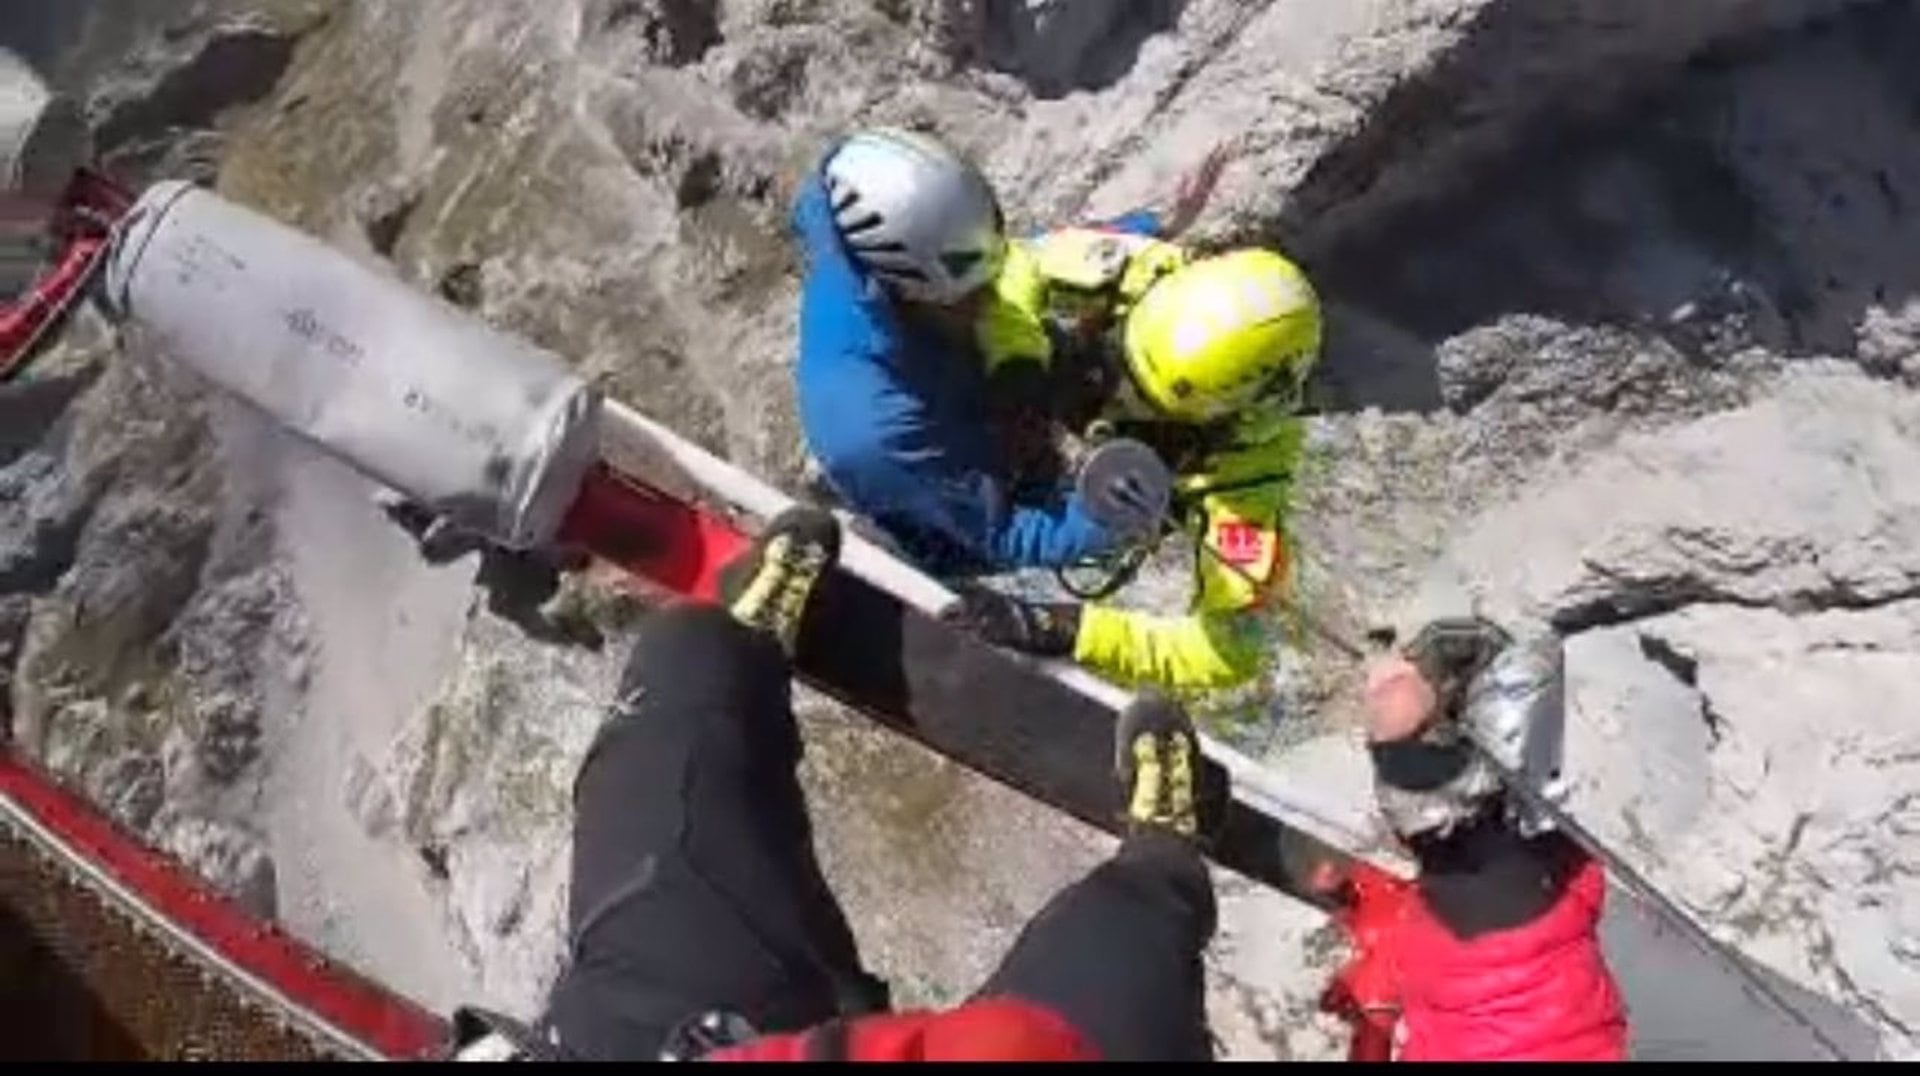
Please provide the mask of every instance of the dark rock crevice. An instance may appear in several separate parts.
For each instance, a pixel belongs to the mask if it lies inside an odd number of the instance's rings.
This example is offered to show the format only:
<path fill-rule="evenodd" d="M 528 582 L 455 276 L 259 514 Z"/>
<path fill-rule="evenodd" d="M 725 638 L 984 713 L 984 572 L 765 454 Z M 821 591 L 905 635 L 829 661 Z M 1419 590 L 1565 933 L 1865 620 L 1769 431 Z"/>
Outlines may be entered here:
<path fill-rule="evenodd" d="M 1440 343 L 1516 314 L 1632 332 L 1706 370 L 1756 346 L 1778 355 L 1856 355 L 1887 377 L 1901 372 L 1899 359 L 1867 354 L 1871 337 L 1855 340 L 1873 308 L 1920 296 L 1920 275 L 1903 256 L 1920 224 L 1904 207 L 1920 202 L 1920 168 L 1889 144 L 1920 88 L 1920 10 L 1898 3 L 1868 4 L 1800 26 L 1754 34 L 1594 94 L 1539 94 L 1552 110 L 1515 122 L 1514 110 L 1485 107 L 1495 87 L 1546 76 L 1519 59 L 1557 9 L 1568 18 L 1576 3 L 1553 1 L 1489 5 L 1441 65 L 1392 93 L 1361 131 L 1320 159 L 1273 230 L 1332 300 L 1406 335 L 1388 373 L 1403 383 L 1434 382 Z M 1345 386 L 1351 404 L 1427 410 L 1439 402 Z M 1827 126 L 1806 117 L 1823 107 L 1855 113 Z M 1339 339 L 1329 347 L 1329 364 L 1345 363 Z"/>
<path fill-rule="evenodd" d="M 0 565 L 0 595 L 42 595 L 52 592 L 78 559 L 81 539 L 91 518 L 94 502 L 81 502 L 69 513 L 37 522 L 32 529 L 29 543 L 32 553 L 16 562 Z"/>
<path fill-rule="evenodd" d="M 52 4 L 8 4 L 0 21 L 0 46 L 17 52 L 30 64 L 43 71 L 50 70 L 58 61 L 62 52 L 81 34 L 94 0 L 63 0 Z"/>
<path fill-rule="evenodd" d="M 166 139 L 183 130 L 209 129 L 224 110 L 261 100 L 273 91 L 291 63 L 300 36 L 269 29 L 246 27 L 219 33 L 208 40 L 195 55 L 162 76 L 149 92 L 117 104 L 101 121 L 96 130 L 96 149 L 105 157 L 144 154 L 154 141 Z"/>
<path fill-rule="evenodd" d="M 1824 13 L 1803 24 L 1716 41 L 1697 54 L 1657 68 L 1643 61 L 1639 79 L 1621 77 L 1602 85 L 1579 84 L 1597 93 L 1555 93 L 1566 74 L 1541 69 L 1555 40 L 1550 28 L 1593 21 L 1582 0 L 1518 0 L 1485 5 L 1459 33 L 1460 44 L 1423 74 L 1400 85 L 1370 111 L 1360 130 L 1321 156 L 1295 191 L 1274 232 L 1295 250 L 1316 260 L 1335 256 L 1352 244 L 1371 244 L 1407 216 L 1446 212 L 1442 204 L 1504 193 L 1506 177 L 1551 170 L 1567 151 L 1624 132 L 1659 128 L 1659 114 L 1674 103 L 1689 80 L 1766 58 L 1855 16 Z M 1654 21 L 1654 3 L 1626 0 L 1597 33 Z M 1524 98 L 1518 111 L 1489 106 L 1490 97 L 1501 91 Z M 1880 16 L 1903 17 L 1904 0 L 1881 0 L 1874 8 Z"/>
<path fill-rule="evenodd" d="M 51 376 L 0 388 L 0 469 L 13 464 L 20 456 L 46 443 L 75 400 L 98 379 L 100 367 L 92 366 L 73 376 Z"/>
<path fill-rule="evenodd" d="M 1551 626 L 1565 637 L 1596 629 L 1626 625 L 1678 612 L 1692 606 L 1716 604 L 1771 611 L 1797 616 L 1836 611 L 1869 611 L 1920 597 L 1920 580 L 1891 591 L 1864 593 L 1845 581 L 1835 581 L 1820 589 L 1794 591 L 1765 599 L 1734 593 L 1708 579 L 1685 575 L 1623 583 L 1599 595 L 1559 609 L 1550 616 Z"/>
<path fill-rule="evenodd" d="M 451 266 L 440 275 L 435 290 L 440 297 L 460 308 L 471 311 L 478 311 L 484 307 L 486 297 L 484 267 L 476 262 L 464 261 Z"/>
<path fill-rule="evenodd" d="M 639 36 L 650 59 L 670 67 L 684 67 L 698 62 L 724 40 L 718 17 L 718 4 L 711 0 L 598 0 L 588 12 L 586 23 L 595 35 L 635 34 Z"/>
<path fill-rule="evenodd" d="M 974 62 L 1017 77 L 1040 99 L 1058 98 L 1077 91 L 1097 91 L 1115 84 L 1131 71 L 1146 41 L 1177 26 L 1187 0 L 1058 0 L 1040 5 L 1024 0 L 978 0 L 950 18 L 972 21 L 956 36 L 963 61 Z"/>
<path fill-rule="evenodd" d="M 0 743 L 13 740 L 13 705 L 12 698 L 15 674 L 31 612 L 31 601 L 25 594 L 0 595 Z"/>
<path fill-rule="evenodd" d="M 399 242 L 420 205 L 423 198 L 418 193 L 396 198 L 391 207 L 376 212 L 362 225 L 369 243 L 375 252 L 383 257 L 391 259 Z"/>
<path fill-rule="evenodd" d="M 1836 957 L 1831 933 L 1823 930 L 1815 943 L 1813 952 L 1817 961 L 1837 982 L 1849 1001 L 1854 1005 L 1870 1011 L 1877 1020 L 1907 1036 L 1920 1035 L 1920 1026 L 1904 1020 L 1858 984 Z M 1863 1058 L 1874 1057 L 1873 1053 L 1864 1051 L 1857 1055 Z"/>
<path fill-rule="evenodd" d="M 81 376 L 49 378 L 0 390 L 0 499 L 6 510 L 0 517 L 13 532 L 0 541 L 0 596 L 51 594 L 79 557 L 82 538 L 100 503 L 100 489 L 77 488 L 62 475 L 58 431 L 69 422 L 72 405 L 97 378 L 98 369 L 90 367 Z"/>
<path fill-rule="evenodd" d="M 1665 639 L 1652 635 L 1642 634 L 1637 638 L 1641 654 L 1661 667 L 1698 696 L 1702 721 L 1707 731 L 1709 746 L 1717 746 L 1722 740 L 1726 727 L 1725 717 L 1714 706 L 1710 696 L 1699 686 L 1699 665 L 1697 659 L 1682 653 Z"/>

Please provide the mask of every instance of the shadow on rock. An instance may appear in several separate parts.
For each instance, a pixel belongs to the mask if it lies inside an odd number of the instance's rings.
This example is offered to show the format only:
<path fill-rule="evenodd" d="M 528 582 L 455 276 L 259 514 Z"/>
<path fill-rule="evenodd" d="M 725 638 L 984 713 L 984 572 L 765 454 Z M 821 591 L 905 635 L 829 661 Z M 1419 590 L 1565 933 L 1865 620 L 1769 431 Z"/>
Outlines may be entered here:
<path fill-rule="evenodd" d="M 1016 0 L 986 0 L 972 9 L 973 26 L 962 28 L 976 54 L 970 59 L 1018 78 L 1041 99 L 1060 98 L 1074 92 L 1105 90 L 1130 73 L 1146 40 L 1175 28 L 1185 7 L 1185 0 L 1076 0 L 1039 4 Z"/>
<path fill-rule="evenodd" d="M 102 158 L 124 166 L 151 162 L 186 131 L 209 129 L 225 109 L 262 100 L 275 89 L 292 60 L 299 35 L 252 27 L 237 27 L 216 33 L 196 53 L 162 75 L 149 91 L 121 102 L 100 123 L 95 134 L 96 147 Z"/>
<path fill-rule="evenodd" d="M 14 0 L 6 6 L 6 18 L 0 20 L 0 46 L 16 52 L 35 68 L 45 71 L 52 67 L 63 49 L 68 48 L 77 39 L 94 6 L 93 0 Z"/>
<path fill-rule="evenodd" d="M 1507 151 L 1488 154 L 1471 177 L 1435 173 L 1431 188 L 1417 192 L 1393 157 L 1411 130 L 1470 123 L 1471 117 L 1449 117 L 1444 71 L 1397 95 L 1367 129 L 1322 161 L 1297 198 L 1294 246 L 1335 308 L 1348 308 L 1330 341 L 1327 373 L 1336 409 L 1431 407 L 1449 375 L 1420 355 L 1476 328 L 1526 313 L 1574 326 L 1623 329 L 1709 370 L 1756 346 L 1779 355 L 1856 356 L 1871 372 L 1920 378 L 1920 368 L 1901 370 L 1920 343 L 1920 218 L 1920 152 L 1910 138 L 1912 100 L 1920 93 L 1920 12 L 1905 4 L 1877 4 L 1846 16 L 1753 38 L 1690 62 L 1624 111 L 1604 118 L 1565 113 L 1539 119 Z M 1491 26 L 1448 65 L 1472 67 L 1475 54 L 1499 50 L 1500 32 Z"/>
<path fill-rule="evenodd" d="M 1335 300 L 1327 301 L 1326 334 L 1322 358 L 1308 390 L 1308 408 L 1318 412 L 1356 412 L 1373 407 L 1388 412 L 1425 413 L 1440 409 L 1444 403 L 1438 355 L 1433 344 L 1360 307 Z"/>
<path fill-rule="evenodd" d="M 73 375 L 0 386 L 0 468 L 9 465 L 26 452 L 43 443 L 74 401 L 98 379 L 98 368 Z"/>

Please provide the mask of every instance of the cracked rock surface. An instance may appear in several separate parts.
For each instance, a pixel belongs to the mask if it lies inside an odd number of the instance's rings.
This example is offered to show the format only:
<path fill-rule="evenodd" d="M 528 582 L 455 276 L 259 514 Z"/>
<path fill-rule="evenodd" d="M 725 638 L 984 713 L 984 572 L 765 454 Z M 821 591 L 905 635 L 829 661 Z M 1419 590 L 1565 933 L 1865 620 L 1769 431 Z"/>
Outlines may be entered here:
<path fill-rule="evenodd" d="M 804 466 L 789 391 L 796 261 L 783 220 L 791 183 L 833 134 L 870 121 L 931 126 L 981 158 L 1021 228 L 1164 201 L 1178 176 L 1223 139 L 1239 148 L 1196 232 L 1202 242 L 1274 241 L 1302 257 L 1329 302 L 1330 347 L 1313 392 L 1312 460 L 1295 523 L 1305 608 L 1342 635 L 1464 609 L 1553 623 L 1571 636 L 1574 777 L 1580 814 L 1722 937 L 1801 996 L 1865 1023 L 1886 1053 L 1920 1053 L 1911 669 L 1920 646 L 1920 487 L 1913 478 L 1920 371 L 1920 161 L 1911 134 L 1920 14 L 1882 0 L 331 0 L 26 0 L 0 37 L 84 105 L 100 156 L 133 180 L 190 175 L 568 357 L 612 392 L 773 481 L 796 484 Z M 600 649 L 531 636 L 490 611 L 470 560 L 430 570 L 379 514 L 367 484 L 174 376 L 161 356 L 80 317 L 24 383 L 0 389 L 0 714 L 15 738 L 131 824 L 306 937 L 434 1006 L 474 1000 L 531 1013 L 563 950 L 567 782 L 618 668 L 634 609 L 591 584 L 562 593 L 553 612 L 594 624 Z M 1046 897 L 1104 855 L 1107 840 L 808 696 L 806 781 L 825 863 L 869 959 L 908 1004 L 964 998 Z M 1344 1048 L 1312 1003 L 1340 954 L 1322 918 L 1225 876 L 1221 936 L 1209 957 L 1211 1015 L 1229 1057 L 1330 1057 Z M 1241 731 L 1302 782 L 1352 770 L 1355 669 L 1304 637 Z M 1640 1004 L 1648 1038 L 1667 1013 L 1694 1045 L 1724 1033 L 1683 994 Z M 1131 600 L 1177 606 L 1187 585 L 1177 550 Z M 1335 780 L 1365 813 L 1365 781 Z"/>

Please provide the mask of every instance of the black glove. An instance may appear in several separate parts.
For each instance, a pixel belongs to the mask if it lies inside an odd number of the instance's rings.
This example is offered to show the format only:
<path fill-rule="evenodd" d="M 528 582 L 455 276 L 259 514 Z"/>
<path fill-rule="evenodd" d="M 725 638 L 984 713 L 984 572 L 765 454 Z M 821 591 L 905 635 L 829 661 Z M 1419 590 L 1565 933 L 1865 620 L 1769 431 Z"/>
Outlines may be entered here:
<path fill-rule="evenodd" d="M 942 621 L 969 631 L 993 645 L 1044 657 L 1069 657 L 1074 651 L 1080 623 L 1080 605 L 1067 603 L 1032 603 L 979 586 L 963 586 L 960 590 L 960 599 L 939 614 Z"/>
<path fill-rule="evenodd" d="M 1171 508 L 1174 476 L 1153 448 L 1138 440 L 1110 436 L 1088 451 L 1079 462 L 1075 482 L 1076 499 L 1084 512 L 1098 524 L 1130 542 L 1152 542 L 1164 529 Z"/>
<path fill-rule="evenodd" d="M 376 497 L 376 503 L 389 520 L 413 537 L 424 560 L 430 565 L 441 566 L 462 558 L 471 553 L 488 551 L 492 546 L 483 536 L 456 527 L 445 517 L 427 505 L 396 494 L 383 493 Z"/>

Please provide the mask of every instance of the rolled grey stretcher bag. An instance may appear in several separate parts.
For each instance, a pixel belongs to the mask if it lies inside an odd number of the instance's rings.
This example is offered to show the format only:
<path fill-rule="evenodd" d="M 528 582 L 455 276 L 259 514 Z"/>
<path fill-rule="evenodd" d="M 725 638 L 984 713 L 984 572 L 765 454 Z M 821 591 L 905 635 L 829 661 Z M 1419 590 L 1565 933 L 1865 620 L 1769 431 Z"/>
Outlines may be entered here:
<path fill-rule="evenodd" d="M 464 529 L 515 549 L 542 546 L 553 541 L 588 469 L 598 457 L 601 398 L 560 359 L 360 263 L 303 233 L 185 183 L 166 183 L 147 191 L 123 225 L 106 269 L 105 290 L 110 309 L 143 331 L 165 356 L 255 405 L 281 424 Z"/>

